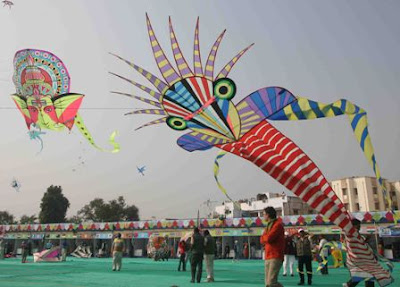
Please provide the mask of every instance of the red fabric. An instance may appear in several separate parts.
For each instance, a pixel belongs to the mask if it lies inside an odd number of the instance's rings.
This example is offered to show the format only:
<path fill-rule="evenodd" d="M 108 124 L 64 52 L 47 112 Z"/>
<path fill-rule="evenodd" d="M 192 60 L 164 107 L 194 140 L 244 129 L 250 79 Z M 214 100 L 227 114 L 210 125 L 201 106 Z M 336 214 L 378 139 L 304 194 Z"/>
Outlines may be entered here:
<path fill-rule="evenodd" d="M 184 254 L 186 250 L 186 247 L 184 242 L 182 241 L 178 243 L 179 252 L 180 254 Z"/>
<path fill-rule="evenodd" d="M 277 219 L 272 226 L 268 231 L 266 229 L 260 239 L 260 244 L 264 245 L 265 253 L 265 260 L 272 259 L 281 259 L 283 262 L 284 256 L 285 243 L 284 234 L 284 228 L 281 219 Z"/>

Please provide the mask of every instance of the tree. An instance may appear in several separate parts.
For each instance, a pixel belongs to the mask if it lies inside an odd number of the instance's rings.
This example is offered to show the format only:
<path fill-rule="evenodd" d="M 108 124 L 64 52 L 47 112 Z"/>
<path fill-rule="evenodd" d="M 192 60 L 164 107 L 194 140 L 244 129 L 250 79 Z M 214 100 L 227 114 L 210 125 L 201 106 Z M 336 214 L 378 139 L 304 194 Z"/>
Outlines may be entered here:
<path fill-rule="evenodd" d="M 66 219 L 66 223 L 71 223 L 78 224 L 82 222 L 82 218 L 80 216 L 76 215 L 71 217 L 70 217 Z"/>
<path fill-rule="evenodd" d="M 101 198 L 96 198 L 90 202 L 78 211 L 78 216 L 82 217 L 82 219 L 86 221 L 103 222 L 127 221 L 134 221 L 139 220 L 139 212 L 138 208 L 134 205 L 127 205 L 123 196 L 119 196 L 117 199 L 111 200 L 107 203 Z"/>
<path fill-rule="evenodd" d="M 38 219 L 35 214 L 31 216 L 26 215 L 22 215 L 19 221 L 20 224 L 31 224 L 36 223 L 37 219 Z"/>
<path fill-rule="evenodd" d="M 14 216 L 7 211 L 0 211 L 0 224 L 12 224 L 16 223 L 14 221 Z"/>
<path fill-rule="evenodd" d="M 67 198 L 62 194 L 62 190 L 61 186 L 55 186 L 51 185 L 44 194 L 40 207 L 41 209 L 39 216 L 40 223 L 58 223 L 65 222 L 65 218 L 68 207 L 69 208 L 70 204 Z"/>

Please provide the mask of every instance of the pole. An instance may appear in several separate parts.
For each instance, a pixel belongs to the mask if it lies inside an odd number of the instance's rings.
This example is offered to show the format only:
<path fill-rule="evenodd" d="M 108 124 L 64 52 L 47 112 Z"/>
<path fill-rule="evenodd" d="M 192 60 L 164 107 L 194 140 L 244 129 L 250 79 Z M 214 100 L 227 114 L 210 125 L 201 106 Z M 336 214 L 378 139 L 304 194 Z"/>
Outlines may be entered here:
<path fill-rule="evenodd" d="M 374 231 L 376 244 L 376 248 L 377 254 L 379 254 L 378 245 L 378 238 L 376 225 L 376 221 L 374 219 Z"/>
<path fill-rule="evenodd" d="M 199 228 L 200 213 L 200 211 L 198 208 L 197 215 L 197 227 Z"/>

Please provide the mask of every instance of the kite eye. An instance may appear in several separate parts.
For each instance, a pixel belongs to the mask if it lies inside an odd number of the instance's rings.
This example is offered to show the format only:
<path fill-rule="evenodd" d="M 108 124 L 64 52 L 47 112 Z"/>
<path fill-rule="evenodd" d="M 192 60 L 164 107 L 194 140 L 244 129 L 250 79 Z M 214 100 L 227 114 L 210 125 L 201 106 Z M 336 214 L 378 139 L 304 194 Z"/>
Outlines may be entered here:
<path fill-rule="evenodd" d="M 49 113 L 53 111 L 53 108 L 50 106 L 46 107 L 45 106 L 44 111 L 47 113 Z"/>
<path fill-rule="evenodd" d="M 218 99 L 229 100 L 233 98 L 235 96 L 236 92 L 236 86 L 235 84 L 231 79 L 227 78 L 221 78 L 214 82 L 214 94 Z"/>
<path fill-rule="evenodd" d="M 36 113 L 38 112 L 37 108 L 33 107 L 34 106 L 29 106 L 28 108 L 29 112 Z"/>
<path fill-rule="evenodd" d="M 185 130 L 187 128 L 187 124 L 185 120 L 181 118 L 177 117 L 169 117 L 167 120 L 167 125 L 173 129 L 176 130 Z"/>

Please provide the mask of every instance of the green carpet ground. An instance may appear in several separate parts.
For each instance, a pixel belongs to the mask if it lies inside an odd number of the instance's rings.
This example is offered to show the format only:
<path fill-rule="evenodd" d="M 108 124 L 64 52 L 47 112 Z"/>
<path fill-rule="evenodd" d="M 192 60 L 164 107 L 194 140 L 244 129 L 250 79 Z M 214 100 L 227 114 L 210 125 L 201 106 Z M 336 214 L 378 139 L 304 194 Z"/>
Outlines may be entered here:
<path fill-rule="evenodd" d="M 53 263 L 32 263 L 32 258 L 28 258 L 31 263 L 21 264 L 20 259 L 6 259 L 0 262 L 0 286 L 11 287 L 25 287 L 36 286 L 45 287 L 49 286 L 66 287 L 98 287 L 102 286 L 123 287 L 133 286 L 166 287 L 177 286 L 182 287 L 195 285 L 190 282 L 190 272 L 177 272 L 178 260 L 174 259 L 163 262 L 155 262 L 150 259 L 134 258 L 123 258 L 123 269 L 119 272 L 111 272 L 111 259 L 78 259 L 69 257 L 67 262 Z M 206 274 L 203 265 L 203 279 L 202 284 L 219 287 L 230 287 L 235 286 L 239 287 L 264 286 L 264 277 L 263 260 L 244 260 L 234 263 L 230 260 L 215 260 L 215 283 L 205 283 Z M 326 277 L 319 274 L 314 275 L 313 286 L 330 287 L 341 287 L 341 283 L 347 281 L 349 275 L 346 268 L 329 269 L 330 274 Z M 286 287 L 297 287 L 298 277 L 297 273 L 294 277 L 280 277 L 280 282 Z M 396 282 L 390 286 L 399 286 L 400 278 L 400 264 L 397 262 L 394 274 Z M 314 263 L 314 271 L 318 265 Z M 187 266 L 189 271 L 189 263 Z"/>

